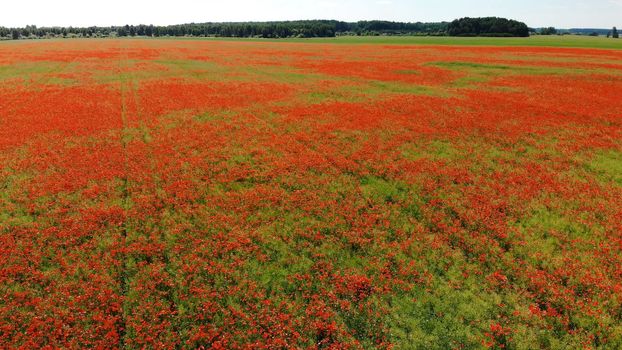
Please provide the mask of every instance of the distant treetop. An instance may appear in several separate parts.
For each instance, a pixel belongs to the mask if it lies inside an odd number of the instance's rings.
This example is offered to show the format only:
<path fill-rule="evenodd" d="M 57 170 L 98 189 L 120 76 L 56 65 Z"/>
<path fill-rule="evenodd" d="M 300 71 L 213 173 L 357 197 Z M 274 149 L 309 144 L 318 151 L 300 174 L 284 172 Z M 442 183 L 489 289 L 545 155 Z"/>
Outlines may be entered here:
<path fill-rule="evenodd" d="M 455 20 L 448 25 L 448 34 L 451 36 L 478 36 L 501 37 L 529 37 L 529 28 L 525 23 L 513 20 L 502 18 L 494 17 L 472 18 L 467 17 Z"/>
<path fill-rule="evenodd" d="M 44 27 L 28 26 L 24 28 L 6 28 L 0 27 L 0 39 L 9 38 L 82 37 L 146 36 L 151 37 L 173 36 L 214 37 L 248 37 L 271 38 L 308 37 L 333 37 L 339 35 L 446 35 L 448 22 L 442 22 L 435 23 L 375 21 L 343 22 L 332 20 L 302 20 L 300 21 L 263 22 L 250 22 L 194 23 L 164 26 L 142 25 L 132 25 L 105 27 Z"/>

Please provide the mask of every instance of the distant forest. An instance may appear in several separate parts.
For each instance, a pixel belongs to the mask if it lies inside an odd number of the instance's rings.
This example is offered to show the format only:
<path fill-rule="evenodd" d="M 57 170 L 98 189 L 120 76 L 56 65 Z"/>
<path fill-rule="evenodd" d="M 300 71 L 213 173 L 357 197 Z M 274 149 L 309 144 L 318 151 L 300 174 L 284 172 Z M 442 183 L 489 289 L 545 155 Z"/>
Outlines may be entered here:
<path fill-rule="evenodd" d="M 166 36 L 223 37 L 292 38 L 333 37 L 339 35 L 446 35 L 448 23 L 408 23 L 384 21 L 363 21 L 352 23 L 330 20 L 312 20 L 308 21 L 256 22 L 204 23 L 195 23 L 165 26 L 143 25 L 132 25 L 105 27 L 43 27 L 29 26 L 22 28 L 10 28 L 0 27 L 0 37 L 11 39 L 30 38 L 63 37 L 122 37 L 133 36 L 162 37 Z"/>
<path fill-rule="evenodd" d="M 378 35 L 465 36 L 528 36 L 530 31 L 526 24 L 517 21 L 494 17 L 484 18 L 464 18 L 449 22 L 423 23 L 419 22 L 413 23 L 382 21 L 362 21 L 350 23 L 332 20 L 319 20 L 272 22 L 195 23 L 165 26 L 143 25 L 133 25 L 102 27 L 46 27 L 28 26 L 21 28 L 12 28 L 0 27 L 0 38 L 5 39 L 65 38 L 76 37 L 164 37 L 169 36 L 174 37 L 189 36 L 196 37 L 295 38 L 331 37 L 345 35 L 371 36 Z"/>
<path fill-rule="evenodd" d="M 467 18 L 469 17 L 455 20 L 449 24 L 447 31 L 449 36 L 478 36 L 501 37 L 528 37 L 530 33 L 529 27 L 524 23 L 518 21 L 495 17 L 475 18 Z"/>

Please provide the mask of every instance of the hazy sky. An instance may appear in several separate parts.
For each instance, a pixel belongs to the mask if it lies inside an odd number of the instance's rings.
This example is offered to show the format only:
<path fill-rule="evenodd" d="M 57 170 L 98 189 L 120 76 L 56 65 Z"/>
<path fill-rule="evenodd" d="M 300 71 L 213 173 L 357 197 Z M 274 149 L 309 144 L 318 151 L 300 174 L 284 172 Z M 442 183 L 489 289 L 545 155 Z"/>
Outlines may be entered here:
<path fill-rule="evenodd" d="M 214 21 L 252 21 L 307 19 L 335 19 L 349 21 L 376 19 L 403 21 L 436 21 L 449 20 L 465 16 L 498 16 L 518 19 L 533 27 L 554 26 L 562 28 L 579 27 L 591 27 L 608 28 L 614 26 L 622 27 L 622 0 L 429 0 L 228 0 L 107 0 L 101 1 L 65 0 L 32 0 L 26 1 L 2 0 L 0 11 L 0 26 L 23 26 L 27 24 L 68 26 L 143 24 L 153 24 L 158 25 Z"/>

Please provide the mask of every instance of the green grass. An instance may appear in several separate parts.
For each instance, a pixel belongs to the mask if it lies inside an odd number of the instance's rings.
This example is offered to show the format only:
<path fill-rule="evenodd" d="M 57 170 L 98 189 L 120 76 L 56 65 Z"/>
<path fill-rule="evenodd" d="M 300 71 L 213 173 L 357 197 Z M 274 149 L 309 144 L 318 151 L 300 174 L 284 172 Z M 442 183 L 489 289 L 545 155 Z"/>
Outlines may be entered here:
<path fill-rule="evenodd" d="M 598 178 L 602 179 L 602 180 L 620 185 L 622 185 L 622 152 L 609 151 L 600 153 L 594 156 L 593 159 L 586 164 L 586 168 L 590 171 L 597 174 Z"/>
<path fill-rule="evenodd" d="M 531 75 L 554 76 L 552 75 L 567 76 L 585 74 L 593 74 L 597 73 L 618 75 L 618 73 L 612 73 L 604 69 L 587 69 L 575 68 L 528 66 L 494 65 L 456 61 L 454 62 L 432 62 L 427 65 L 455 71 L 468 73 L 467 75 L 451 82 L 450 86 L 462 88 L 476 87 L 480 83 L 485 83 L 497 77 L 513 75 Z"/>
<path fill-rule="evenodd" d="M 276 39 L 241 38 L 182 38 L 188 40 L 244 41 L 261 42 L 283 42 L 306 43 L 343 44 L 370 44 L 393 45 L 447 45 L 470 46 L 519 46 L 542 47 L 565 47 L 611 49 L 622 49 L 622 39 L 616 39 L 601 37 L 596 37 L 572 35 L 566 35 L 564 36 L 534 36 L 526 38 L 497 38 L 475 37 L 442 37 L 420 36 L 344 36 L 332 38 L 298 38 Z M 181 39 L 179 38 L 169 38 L 172 39 Z"/>
<path fill-rule="evenodd" d="M 346 36 L 331 38 L 297 38 L 275 39 L 252 38 L 182 37 L 167 37 L 151 38 L 143 37 L 121 38 L 113 38 L 117 40 L 182 40 L 186 41 L 197 40 L 228 41 L 263 42 L 315 43 L 330 44 L 368 44 L 391 45 L 433 45 L 478 46 L 551 47 L 574 48 L 617 49 L 622 49 L 622 39 L 573 35 L 556 36 L 534 36 L 526 38 L 505 38 L 467 37 L 449 37 L 415 36 Z M 22 43 L 25 41 L 8 41 L 0 41 L 0 45 L 9 45 Z M 73 40 L 86 40 L 93 41 L 110 39 L 70 39 Z M 61 41 L 69 39 L 47 39 L 51 41 Z"/>
<path fill-rule="evenodd" d="M 60 70 L 65 66 L 62 63 L 49 61 L 43 61 L 39 62 L 26 62 L 0 66 L 0 82 L 5 82 L 6 80 L 17 79 L 22 79 L 28 81 L 32 80 L 39 81 L 47 75 Z"/>

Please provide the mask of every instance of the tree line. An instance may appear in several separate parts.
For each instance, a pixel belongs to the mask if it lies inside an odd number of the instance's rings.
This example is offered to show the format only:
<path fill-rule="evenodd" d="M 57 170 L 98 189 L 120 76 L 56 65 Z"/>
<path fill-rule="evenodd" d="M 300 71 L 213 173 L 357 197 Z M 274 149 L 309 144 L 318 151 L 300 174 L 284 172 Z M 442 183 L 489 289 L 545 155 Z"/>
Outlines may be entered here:
<path fill-rule="evenodd" d="M 143 25 L 133 25 L 102 27 L 46 27 L 28 26 L 21 28 L 12 28 L 0 27 L 0 37 L 7 39 L 58 37 L 122 37 L 139 36 L 156 37 L 171 36 L 175 37 L 184 36 L 207 37 L 231 37 L 286 38 L 299 37 L 303 38 L 322 37 L 333 37 L 339 35 L 446 35 L 447 22 L 433 23 L 413 23 L 382 21 L 361 21 L 352 23 L 330 20 L 311 20 L 309 21 L 253 22 L 208 23 L 195 23 L 165 26 Z"/>
<path fill-rule="evenodd" d="M 0 38 L 9 39 L 62 37 L 130 37 L 138 36 L 157 37 L 173 36 L 171 37 L 190 36 L 196 37 L 285 38 L 298 37 L 302 38 L 323 37 L 332 37 L 340 35 L 359 35 L 363 36 L 378 35 L 477 36 L 529 36 L 529 30 L 524 23 L 495 17 L 486 18 L 465 18 L 450 22 L 435 22 L 431 23 L 413 22 L 371 21 L 347 22 L 331 20 L 287 21 L 277 22 L 241 22 L 219 23 L 195 23 L 163 26 L 145 25 L 133 25 L 102 27 L 46 27 L 28 26 L 20 28 L 12 28 L 0 27 Z"/>
<path fill-rule="evenodd" d="M 558 29 L 554 27 L 544 27 L 546 28 L 533 29 L 529 29 L 539 35 L 567 35 L 571 34 L 573 35 L 596 36 L 605 36 L 608 38 L 612 37 L 615 38 L 619 38 L 619 34 L 617 28 L 615 27 L 611 30 L 599 28 L 578 28 L 562 29 Z"/>

